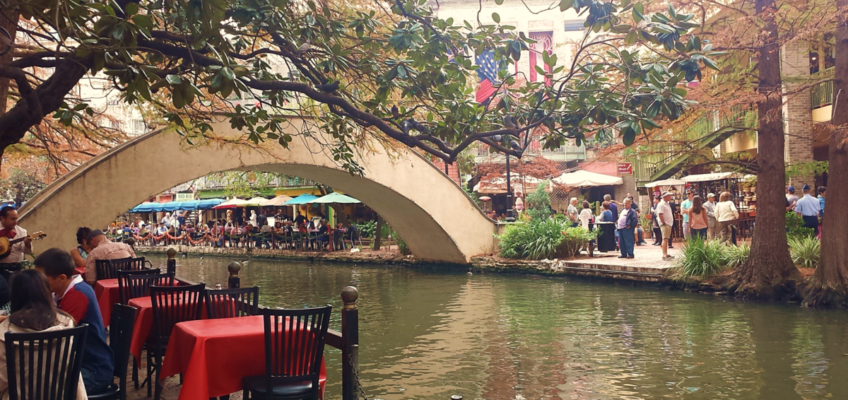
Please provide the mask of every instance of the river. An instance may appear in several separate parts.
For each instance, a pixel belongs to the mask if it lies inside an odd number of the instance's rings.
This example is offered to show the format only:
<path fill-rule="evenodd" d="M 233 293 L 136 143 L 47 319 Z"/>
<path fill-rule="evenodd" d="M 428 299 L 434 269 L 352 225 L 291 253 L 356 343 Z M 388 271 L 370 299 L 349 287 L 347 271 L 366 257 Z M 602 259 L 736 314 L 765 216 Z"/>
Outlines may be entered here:
<path fill-rule="evenodd" d="M 791 306 L 742 303 L 719 297 L 565 278 L 545 278 L 475 273 L 442 268 L 408 268 L 345 264 L 317 264 L 251 260 L 240 271 L 242 287 L 259 285 L 262 306 L 297 308 L 330 304 L 335 308 L 332 328 L 339 329 L 340 289 L 351 284 L 360 290 L 360 367 L 364 390 L 371 399 L 449 399 L 451 394 L 461 394 L 466 399 L 770 399 L 848 399 L 848 315 L 843 311 L 817 311 Z M 228 259 L 192 256 L 178 259 L 178 275 L 196 281 L 226 285 Z M 341 398 L 340 351 L 328 347 L 326 353 L 328 374 L 327 398 Z M 153 256 L 154 265 L 164 264 L 164 257 Z"/>

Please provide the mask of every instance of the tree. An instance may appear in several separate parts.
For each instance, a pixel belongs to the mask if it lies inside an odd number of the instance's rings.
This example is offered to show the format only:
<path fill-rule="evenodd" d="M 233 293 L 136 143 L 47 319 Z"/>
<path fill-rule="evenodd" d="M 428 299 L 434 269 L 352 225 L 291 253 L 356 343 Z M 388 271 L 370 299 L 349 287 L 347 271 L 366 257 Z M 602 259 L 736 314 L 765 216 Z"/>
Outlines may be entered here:
<path fill-rule="evenodd" d="M 828 174 L 829 184 L 827 189 L 826 216 L 821 228 L 821 257 L 815 273 L 805 287 L 803 304 L 809 306 L 845 306 L 848 302 L 848 245 L 848 206 L 848 23 L 845 18 L 848 10 L 848 0 L 836 0 L 836 29 L 835 64 L 833 90 L 833 110 L 831 123 L 828 129 L 829 133 Z"/>
<path fill-rule="evenodd" d="M 47 185 L 35 171 L 19 168 L 13 168 L 5 179 L 0 180 L 0 191 L 6 199 L 14 201 L 17 206 L 19 206 L 26 202 L 38 193 L 42 189 Z"/>
<path fill-rule="evenodd" d="M 281 131 L 286 117 L 277 111 L 286 106 L 317 118 L 320 128 L 332 134 L 335 142 L 326 144 L 337 162 L 354 173 L 363 173 L 353 156 L 363 134 L 416 149 L 451 163 L 472 143 L 483 142 L 503 153 L 520 156 L 529 143 L 527 132 L 543 126 L 548 129 L 544 145 L 553 148 L 572 138 L 579 143 L 598 131 L 616 128 L 629 146 L 637 136 L 657 128 L 663 119 L 676 119 L 686 107 L 685 92 L 677 83 L 701 77 L 701 64 L 712 67 L 711 48 L 689 33 L 694 15 L 678 13 L 671 6 L 665 12 L 645 13 L 643 4 L 623 0 L 619 3 L 562 0 L 559 10 L 573 9 L 586 15 L 587 36 L 577 46 L 571 65 L 560 65 L 555 56 L 543 55 L 552 84 L 526 82 L 515 86 L 516 76 L 501 72 L 498 85 L 505 92 L 485 108 L 470 97 L 474 55 L 489 49 L 505 64 L 518 60 L 530 39 L 499 23 L 500 15 L 492 14 L 493 24 L 459 24 L 437 17 L 425 2 L 396 0 L 362 4 L 336 0 L 251 0 L 163 1 L 123 0 L 92 2 L 36 0 L 4 3 L 0 10 L 10 23 L 7 32 L 37 46 L 16 42 L 10 56 L 0 60 L 0 91 L 8 81 L 10 108 L 0 116 L 0 152 L 22 139 L 27 132 L 52 113 L 69 121 L 88 110 L 86 103 L 73 104 L 65 99 L 83 76 L 108 76 L 126 103 L 160 103 L 165 99 L 175 108 L 164 117 L 190 141 L 211 131 L 207 99 L 224 101 L 232 95 L 254 96 L 259 107 L 236 106 L 223 115 L 253 142 L 274 141 L 285 147 L 294 137 Z M 499 136 L 523 138 L 517 146 L 507 146 L 492 139 Z M 28 72 L 37 67 L 53 71 L 46 79 Z M 641 55 L 640 47 L 653 49 L 663 57 Z"/>
<path fill-rule="evenodd" d="M 756 13 L 764 29 L 757 56 L 759 100 L 757 104 L 758 120 L 758 159 L 757 192 L 758 196 L 756 222 L 757 231 L 752 240 L 751 252 L 747 261 L 734 271 L 729 285 L 736 297 L 749 299 L 764 298 L 781 298 L 795 294 L 793 284 L 800 279 L 800 274 L 791 259 L 785 233 L 785 206 L 784 191 L 785 175 L 784 154 L 785 140 L 783 127 L 782 108 L 783 87 L 781 78 L 779 36 L 774 0 L 755 0 Z"/>

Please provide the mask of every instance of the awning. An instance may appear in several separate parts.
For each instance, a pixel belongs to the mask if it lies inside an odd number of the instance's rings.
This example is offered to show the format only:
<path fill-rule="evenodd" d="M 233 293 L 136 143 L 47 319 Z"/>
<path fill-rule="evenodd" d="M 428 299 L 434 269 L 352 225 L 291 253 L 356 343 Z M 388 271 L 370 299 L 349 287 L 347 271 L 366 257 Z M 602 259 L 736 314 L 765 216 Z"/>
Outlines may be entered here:
<path fill-rule="evenodd" d="M 306 204 L 315 199 L 317 199 L 317 196 L 312 195 L 308 194 L 303 194 L 286 202 L 284 205 L 289 206 Z"/>
<path fill-rule="evenodd" d="M 573 172 L 565 173 L 556 178 L 553 179 L 554 182 L 568 187 L 576 188 L 604 186 L 619 185 L 623 184 L 623 179 L 620 177 L 607 175 L 583 170 Z"/>
<path fill-rule="evenodd" d="M 506 173 L 499 176 L 483 178 L 474 187 L 472 191 L 483 194 L 505 194 L 507 184 Z M 528 193 L 535 191 L 537 186 L 544 180 L 528 175 L 522 175 L 512 172 L 510 182 L 513 193 L 519 192 Z"/>
<path fill-rule="evenodd" d="M 308 202 L 311 204 L 355 204 L 362 202 L 358 200 L 340 193 L 335 192 L 310 201 Z"/>
<path fill-rule="evenodd" d="M 214 199 L 200 200 L 197 209 L 202 210 L 206 210 L 211 209 L 216 206 L 224 202 L 225 200 L 223 199 L 218 198 Z"/>
<path fill-rule="evenodd" d="M 681 177 L 681 181 L 686 182 L 703 182 L 721 180 L 731 178 L 736 178 L 742 176 L 733 172 L 722 172 L 720 173 L 701 174 L 693 175 L 689 175 L 682 178 Z"/>
<path fill-rule="evenodd" d="M 179 210 L 186 210 L 190 211 L 197 210 L 200 202 L 199 200 L 191 200 L 189 201 L 185 201 L 180 205 Z"/>
<path fill-rule="evenodd" d="M 667 180 L 662 180 L 648 183 L 643 186 L 650 188 L 651 188 L 659 186 L 675 186 L 684 185 L 685 183 L 684 181 L 676 179 L 665 179 Z"/>
<path fill-rule="evenodd" d="M 275 207 L 282 206 L 288 201 L 292 199 L 292 197 L 284 195 L 280 195 L 276 197 L 267 201 L 265 205 Z"/>
<path fill-rule="evenodd" d="M 224 202 L 212 208 L 215 209 L 227 209 L 239 207 L 244 207 L 244 204 L 248 203 L 247 202 L 247 201 L 241 199 L 235 198 L 232 199 Z"/>
<path fill-rule="evenodd" d="M 141 204 L 140 204 L 133 208 L 128 212 L 133 213 L 142 213 L 151 212 L 154 207 L 160 203 L 150 202 L 146 202 Z"/>
<path fill-rule="evenodd" d="M 255 197 L 250 199 L 245 202 L 244 206 L 249 207 L 259 207 L 267 205 L 268 199 L 261 197 Z"/>
<path fill-rule="evenodd" d="M 163 202 L 162 209 L 167 212 L 171 212 L 179 210 L 183 202 L 170 202 L 166 203 L 164 203 Z"/>

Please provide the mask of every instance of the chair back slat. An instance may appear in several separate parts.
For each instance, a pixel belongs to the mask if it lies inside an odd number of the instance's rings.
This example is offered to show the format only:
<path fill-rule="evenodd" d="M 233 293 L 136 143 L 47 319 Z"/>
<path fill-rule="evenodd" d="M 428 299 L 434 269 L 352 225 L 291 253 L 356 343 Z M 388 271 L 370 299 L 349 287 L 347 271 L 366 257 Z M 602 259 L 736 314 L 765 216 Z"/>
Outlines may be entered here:
<path fill-rule="evenodd" d="M 154 320 L 153 333 L 160 346 L 166 344 L 174 325 L 181 322 L 201 319 L 202 311 L 202 300 L 205 284 L 182 286 L 150 286 L 150 295 Z"/>
<path fill-rule="evenodd" d="M 83 348 L 88 329 L 86 323 L 78 327 L 51 331 L 28 333 L 6 333 L 5 340 L 9 400 L 32 400 L 51 399 L 72 400 L 76 399 L 83 353 Z"/>
<path fill-rule="evenodd" d="M 273 379 L 280 382 L 311 380 L 317 389 L 321 362 L 323 357 L 323 352 L 332 306 L 324 307 L 294 310 L 290 309 L 279 310 L 265 309 L 259 310 L 264 320 L 266 355 L 266 379 L 269 388 Z"/>
<path fill-rule="evenodd" d="M 258 315 L 258 309 L 259 287 L 250 287 L 252 288 L 224 289 L 215 290 L 207 289 L 205 293 L 205 297 L 204 301 L 208 319 L 240 317 L 243 316 Z"/>
<path fill-rule="evenodd" d="M 95 260 L 96 280 L 110 279 L 114 279 L 118 278 L 117 271 L 141 270 L 145 269 L 145 257 L 134 258 L 130 257 L 126 258 L 109 260 Z"/>
<path fill-rule="evenodd" d="M 160 270 L 156 269 L 149 270 L 132 271 L 118 271 L 118 281 L 121 304 L 128 304 L 129 300 L 136 298 L 150 296 L 150 286 L 173 286 L 175 278 L 173 274 L 162 274 Z"/>

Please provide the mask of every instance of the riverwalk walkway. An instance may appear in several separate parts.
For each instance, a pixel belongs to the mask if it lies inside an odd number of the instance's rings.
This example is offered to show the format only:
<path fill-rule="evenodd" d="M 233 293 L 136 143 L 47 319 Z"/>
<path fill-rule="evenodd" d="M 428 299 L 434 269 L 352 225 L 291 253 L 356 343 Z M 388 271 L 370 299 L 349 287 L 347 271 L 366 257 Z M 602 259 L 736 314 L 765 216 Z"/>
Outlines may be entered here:
<path fill-rule="evenodd" d="M 579 258 L 568 260 L 521 260 L 503 259 L 491 254 L 472 257 L 470 268 L 477 270 L 484 270 L 496 272 L 529 273 L 551 275 L 578 275 L 637 281 L 659 282 L 666 270 L 674 266 L 675 260 L 663 261 L 661 247 L 648 244 L 635 247 L 635 259 L 619 259 L 619 252 L 596 253 L 591 257 L 584 251 Z M 246 257 L 298 261 L 325 262 L 343 262 L 408 265 L 433 263 L 413 257 L 400 255 L 396 248 L 384 248 L 381 252 L 364 249 L 360 252 L 340 251 L 335 252 L 319 251 L 301 251 L 273 249 L 217 248 L 205 246 L 179 246 L 173 246 L 182 256 L 191 257 L 208 255 L 223 257 Z M 136 253 L 164 253 L 170 247 L 162 246 L 136 246 Z M 684 243 L 675 243 L 675 247 L 668 252 L 677 257 Z"/>

